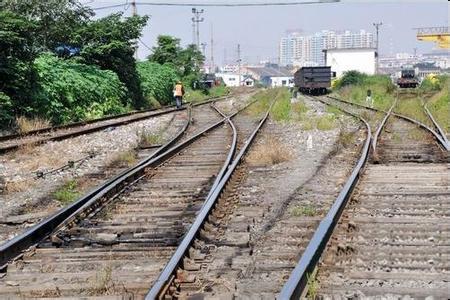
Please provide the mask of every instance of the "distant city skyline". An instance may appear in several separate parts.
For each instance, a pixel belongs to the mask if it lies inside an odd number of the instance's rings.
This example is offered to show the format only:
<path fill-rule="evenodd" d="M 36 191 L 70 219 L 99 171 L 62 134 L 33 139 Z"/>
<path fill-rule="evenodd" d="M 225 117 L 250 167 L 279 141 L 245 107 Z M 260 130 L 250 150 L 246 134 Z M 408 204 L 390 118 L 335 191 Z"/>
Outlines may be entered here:
<path fill-rule="evenodd" d="M 307 35 L 301 32 L 289 31 L 287 35 L 281 38 L 280 42 L 279 61 L 280 65 L 309 66 L 322 66 L 325 64 L 325 60 L 323 50 L 328 49 L 359 48 L 372 48 L 375 46 L 373 34 L 362 29 L 358 31 L 343 30 L 345 31 L 323 30 L 310 35 Z"/>
<path fill-rule="evenodd" d="M 203 16 L 206 20 L 200 24 L 200 41 L 207 44 L 207 59 L 210 54 L 210 32 L 213 25 L 214 37 L 214 55 L 216 64 L 221 64 L 225 61 L 235 62 L 237 58 L 237 44 L 241 45 L 242 60 L 253 63 L 263 60 L 269 60 L 275 62 L 279 61 L 279 43 L 282 36 L 290 29 L 301 30 L 307 35 L 324 30 L 341 31 L 345 30 L 358 31 L 362 29 L 374 34 L 375 30 L 372 23 L 377 22 L 383 22 L 380 31 L 380 55 L 394 54 L 398 52 L 404 52 L 413 53 L 416 47 L 419 54 L 429 52 L 436 46 L 432 43 L 420 42 L 416 40 L 414 28 L 421 27 L 448 26 L 450 9 L 449 2 L 444 0 L 398 1 L 357 1 L 343 0 L 339 3 L 278 7 L 252 7 L 230 8 L 205 7 Z M 192 16 L 191 7 L 138 6 L 138 13 L 150 16 L 149 22 L 143 32 L 142 40 L 146 45 L 139 43 L 138 57 L 143 60 L 150 52 L 149 48 L 155 45 L 157 36 L 163 34 L 168 34 L 181 39 L 183 45 L 192 43 Z M 126 16 L 131 15 L 131 8 L 121 7 L 96 11 L 98 18 L 122 10 Z M 125 0 L 95 0 L 86 4 L 92 7 L 98 7 L 125 3 Z M 176 2 L 182 2 L 187 0 L 180 0 Z M 202 0 L 206 3 L 210 1 Z"/>

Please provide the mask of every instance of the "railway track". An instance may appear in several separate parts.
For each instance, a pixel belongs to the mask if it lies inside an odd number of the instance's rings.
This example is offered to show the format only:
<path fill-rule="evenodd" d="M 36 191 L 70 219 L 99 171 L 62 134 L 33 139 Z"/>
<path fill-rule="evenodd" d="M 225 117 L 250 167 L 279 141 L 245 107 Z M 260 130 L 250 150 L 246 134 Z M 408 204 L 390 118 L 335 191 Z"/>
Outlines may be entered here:
<path fill-rule="evenodd" d="M 309 238 L 320 219 L 319 215 L 301 220 L 290 213 L 293 207 L 307 203 L 315 203 L 317 210 L 332 205 L 333 196 L 338 192 L 335 186 L 342 185 L 347 173 L 351 171 L 351 166 L 357 151 L 352 154 L 346 151 L 332 153 L 318 173 L 334 175 L 328 177 L 328 182 L 323 181 L 324 176 L 316 176 L 288 197 L 286 203 L 280 203 L 282 190 L 278 192 L 280 197 L 275 197 L 267 202 L 262 200 L 260 195 L 253 190 L 263 188 L 255 180 L 255 176 L 267 176 L 268 174 L 249 171 L 244 163 L 237 167 L 231 179 L 224 187 L 224 191 L 211 200 L 211 205 L 198 222 L 197 232 L 192 234 L 179 256 L 173 257 L 173 261 L 166 266 L 159 279 L 147 296 L 147 299 L 186 299 L 193 297 L 208 299 L 274 299 L 282 287 L 285 280 L 295 266 L 295 262 L 306 246 Z M 322 196 L 320 203 L 315 200 Z M 272 212 L 273 206 L 279 208 Z"/>
<path fill-rule="evenodd" d="M 194 124 L 190 129 L 194 137 L 188 138 L 186 134 L 175 146 L 151 160 L 139 165 L 130 173 L 115 179 L 95 196 L 83 204 L 79 210 L 60 217 L 60 224 L 40 230 L 35 230 L 34 236 L 26 233 L 0 247 L 0 257 L 3 263 L 9 261 L 4 268 L 5 273 L 0 280 L 0 297 L 84 297 L 93 296 L 108 299 L 115 298 L 139 298 L 146 293 L 150 285 L 173 252 L 205 200 L 219 181 L 231 160 L 234 149 L 230 147 L 236 139 L 233 133 L 231 120 L 216 113 L 216 118 L 203 105 L 201 109 L 193 113 Z M 21 254 L 24 249 L 29 246 L 33 247 Z"/>
<path fill-rule="evenodd" d="M 34 130 L 26 133 L 0 136 L 0 154 L 16 150 L 27 145 L 36 145 L 45 143 L 49 141 L 57 141 L 67 139 L 86 134 L 107 129 L 107 128 L 121 126 L 151 118 L 173 113 L 179 110 L 173 107 L 167 107 L 155 110 L 137 111 L 129 113 L 81 122 L 71 123 L 70 124 Z M 207 100 L 206 103 L 220 99 L 220 98 Z M 185 107 L 180 109 L 183 110 L 187 108 Z M 200 103 L 194 105 L 202 105 Z"/>
<path fill-rule="evenodd" d="M 27 201 L 14 203 L 14 206 L 6 208 L 1 212 L 6 216 L 0 219 L 0 243 L 7 241 L 27 228 L 32 226 L 40 221 L 44 218 L 56 212 L 60 207 L 60 203 L 54 200 L 54 193 L 45 193 L 45 189 L 40 189 L 41 193 L 37 193 L 29 192 Z M 113 162 L 112 163 L 89 171 L 82 175 L 75 177 L 80 193 L 87 192 L 97 186 L 101 186 L 104 181 L 129 169 L 129 163 L 125 162 Z M 196 126 L 191 125 L 187 126 L 189 119 L 189 111 L 193 115 L 197 115 L 197 110 L 203 110 L 201 105 L 190 110 L 186 110 L 175 112 L 164 133 L 163 139 L 168 141 L 173 137 L 184 131 L 186 135 L 192 134 Z M 143 144 L 137 146 L 134 150 L 130 150 L 126 155 L 132 155 L 133 160 L 139 161 L 144 160 L 149 157 L 156 156 L 160 151 L 161 144 L 155 147 L 151 145 Z M 55 169 L 42 174 L 42 178 L 36 178 L 36 175 L 30 174 L 30 181 L 39 185 L 55 181 L 54 177 L 59 177 L 61 173 L 66 171 L 63 169 L 59 170 Z M 17 193 L 16 195 L 5 195 L 5 201 L 12 201 L 11 197 L 18 197 Z M 73 168 L 68 168 L 69 173 Z"/>
<path fill-rule="evenodd" d="M 449 251 L 448 247 L 450 218 L 449 211 L 449 159 L 443 139 L 427 126 L 416 121 L 393 114 L 391 110 L 377 131 L 374 138 L 378 138 L 376 164 L 370 163 L 348 179 L 348 189 L 343 189 L 335 204 L 314 234 L 314 236 L 282 291 L 280 295 L 281 299 L 308 297 L 322 299 L 447 299 L 449 294 L 450 267 L 448 263 Z M 369 148 L 361 154 L 361 168 L 369 154 Z"/>

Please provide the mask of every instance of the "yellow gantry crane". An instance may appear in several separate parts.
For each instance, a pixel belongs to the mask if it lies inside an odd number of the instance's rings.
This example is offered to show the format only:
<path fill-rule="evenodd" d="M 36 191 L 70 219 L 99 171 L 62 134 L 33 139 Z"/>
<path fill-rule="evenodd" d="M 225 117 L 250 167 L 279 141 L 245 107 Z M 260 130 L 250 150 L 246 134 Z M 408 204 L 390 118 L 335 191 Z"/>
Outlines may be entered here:
<path fill-rule="evenodd" d="M 448 49 L 450 48 L 450 27 L 428 27 L 426 28 L 417 28 L 417 39 L 420 41 L 426 41 L 435 42 L 439 48 L 443 48 Z"/>

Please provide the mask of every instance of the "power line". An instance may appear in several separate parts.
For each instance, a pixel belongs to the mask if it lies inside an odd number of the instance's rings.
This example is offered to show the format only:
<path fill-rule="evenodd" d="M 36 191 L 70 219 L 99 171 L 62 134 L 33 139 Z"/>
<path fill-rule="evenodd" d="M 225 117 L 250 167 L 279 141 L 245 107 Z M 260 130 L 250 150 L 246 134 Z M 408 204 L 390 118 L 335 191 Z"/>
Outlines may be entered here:
<path fill-rule="evenodd" d="M 138 38 L 138 39 L 144 47 L 151 51 L 152 51 L 152 48 L 147 45 L 147 44 L 143 42 L 141 38 Z"/>
<path fill-rule="evenodd" d="M 188 6 L 211 7 L 244 7 L 267 6 L 291 6 L 313 4 L 319 4 L 336 3 L 342 0 L 317 0 L 315 1 L 304 1 L 282 2 L 252 2 L 230 3 L 223 2 L 221 3 L 202 3 L 194 2 L 190 3 L 176 2 L 137 2 L 136 5 L 155 6 Z M 116 4 L 118 5 L 113 5 L 101 7 L 93 8 L 93 10 L 97 10 L 113 8 L 124 6 L 127 4 Z"/>

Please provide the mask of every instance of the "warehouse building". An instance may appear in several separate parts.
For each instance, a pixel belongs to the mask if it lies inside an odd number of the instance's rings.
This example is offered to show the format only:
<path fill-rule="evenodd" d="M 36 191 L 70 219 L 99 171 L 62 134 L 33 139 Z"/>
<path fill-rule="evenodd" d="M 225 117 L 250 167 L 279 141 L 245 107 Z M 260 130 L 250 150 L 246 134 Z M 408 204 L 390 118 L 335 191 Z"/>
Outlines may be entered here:
<path fill-rule="evenodd" d="M 353 70 L 370 75 L 375 74 L 376 70 L 376 48 L 346 48 L 344 49 L 328 49 L 324 50 L 325 56 L 326 66 L 331 66 L 331 71 L 336 73 L 336 77 L 342 76 L 345 72 Z"/>

